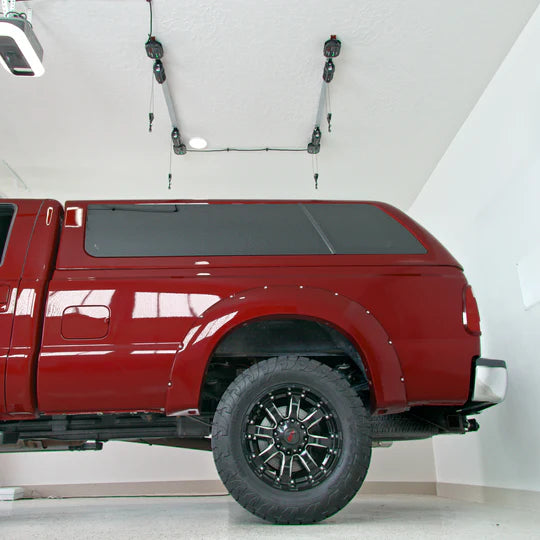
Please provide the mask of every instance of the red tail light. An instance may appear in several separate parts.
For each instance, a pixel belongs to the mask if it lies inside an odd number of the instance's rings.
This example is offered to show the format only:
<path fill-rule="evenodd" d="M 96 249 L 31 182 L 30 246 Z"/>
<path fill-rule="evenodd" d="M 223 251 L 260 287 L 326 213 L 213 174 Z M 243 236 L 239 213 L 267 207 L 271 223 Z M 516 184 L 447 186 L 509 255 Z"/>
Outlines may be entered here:
<path fill-rule="evenodd" d="M 477 303 L 470 285 L 468 285 L 464 288 L 463 299 L 463 323 L 467 331 L 472 334 L 478 336 L 481 334 L 480 325 L 480 318 Z"/>

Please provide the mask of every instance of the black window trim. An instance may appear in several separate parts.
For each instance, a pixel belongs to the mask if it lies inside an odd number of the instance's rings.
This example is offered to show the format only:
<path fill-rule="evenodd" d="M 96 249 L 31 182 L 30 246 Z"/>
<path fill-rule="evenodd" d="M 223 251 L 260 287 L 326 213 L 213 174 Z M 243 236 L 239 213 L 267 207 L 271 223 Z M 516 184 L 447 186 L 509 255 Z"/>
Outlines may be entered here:
<path fill-rule="evenodd" d="M 4 246 L 3 251 L 1 255 L 0 262 L 0 267 L 3 266 L 6 256 L 8 249 L 11 236 L 13 230 L 16 217 L 18 209 L 18 207 L 15 203 L 7 202 L 5 203 L 0 200 L 0 207 L 4 206 L 8 206 L 13 208 L 13 213 L 10 225 Z"/>

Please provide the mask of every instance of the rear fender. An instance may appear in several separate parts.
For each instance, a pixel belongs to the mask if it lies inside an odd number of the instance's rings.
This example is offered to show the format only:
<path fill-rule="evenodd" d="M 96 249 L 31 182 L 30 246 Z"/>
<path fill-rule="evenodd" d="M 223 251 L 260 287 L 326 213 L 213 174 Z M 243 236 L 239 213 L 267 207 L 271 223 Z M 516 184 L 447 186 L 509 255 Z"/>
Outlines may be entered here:
<path fill-rule="evenodd" d="M 312 319 L 330 325 L 346 336 L 361 355 L 370 385 L 373 413 L 401 412 L 408 407 L 402 370 L 396 351 L 383 327 L 369 310 L 346 297 L 323 289 L 306 287 L 280 286 L 249 289 L 216 303 L 200 316 L 199 320 L 186 335 L 175 357 L 171 371 L 166 403 L 166 414 L 171 415 L 187 414 L 189 410 L 198 408 L 201 389 L 207 366 L 217 345 L 231 330 L 244 323 L 263 318 L 290 317 Z"/>

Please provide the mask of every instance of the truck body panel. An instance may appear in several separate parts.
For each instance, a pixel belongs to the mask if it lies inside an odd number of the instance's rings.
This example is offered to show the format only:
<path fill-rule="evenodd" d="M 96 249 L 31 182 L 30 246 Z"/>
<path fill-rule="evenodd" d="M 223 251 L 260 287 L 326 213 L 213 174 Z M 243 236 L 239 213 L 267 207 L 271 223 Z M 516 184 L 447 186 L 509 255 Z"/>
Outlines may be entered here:
<path fill-rule="evenodd" d="M 424 254 L 354 254 L 133 257 L 95 257 L 85 251 L 85 224 L 89 205 L 157 204 L 153 201 L 68 201 L 64 222 L 60 203 L 47 201 L 13 201 L 17 208 L 3 266 L 0 286 L 6 286 L 12 293 L 4 311 L 0 309 L 1 367 L 4 383 L 0 409 L 1 419 L 31 418 L 39 415 L 109 413 L 148 411 L 175 415 L 200 408 L 200 394 L 208 364 L 221 340 L 240 325 L 262 319 L 295 318 L 317 321 L 344 334 L 361 356 L 372 390 L 372 413 L 394 413 L 420 405 L 463 405 L 469 397 L 472 360 L 480 355 L 479 337 L 466 332 L 463 323 L 463 291 L 467 283 L 459 263 L 427 232 L 400 211 L 382 203 L 357 203 L 376 206 L 406 228 L 426 248 Z M 194 204 L 229 205 L 232 201 L 198 201 Z M 265 201 L 264 204 L 298 204 L 298 201 Z M 235 204 L 258 204 L 262 201 L 239 201 Z M 162 201 L 164 205 L 190 203 Z"/>

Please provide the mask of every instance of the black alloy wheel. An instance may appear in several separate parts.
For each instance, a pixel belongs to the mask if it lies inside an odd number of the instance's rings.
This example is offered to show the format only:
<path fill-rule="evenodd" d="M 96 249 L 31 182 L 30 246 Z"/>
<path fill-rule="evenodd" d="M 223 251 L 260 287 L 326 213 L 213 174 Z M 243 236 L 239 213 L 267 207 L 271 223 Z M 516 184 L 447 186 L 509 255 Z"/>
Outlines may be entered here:
<path fill-rule="evenodd" d="M 306 388 L 287 386 L 275 388 L 265 395 L 253 406 L 246 419 L 244 427 L 244 449 L 246 458 L 252 469 L 262 480 L 275 487 L 289 491 L 296 491 L 311 488 L 323 481 L 325 477 L 333 471 L 341 453 L 340 434 L 341 430 L 334 412 L 323 398 Z"/>
<path fill-rule="evenodd" d="M 275 523 L 291 524 L 312 523 L 326 518 L 343 508 L 358 491 L 366 475 L 371 455 L 370 422 L 363 403 L 343 375 L 320 362 L 301 357 L 278 357 L 256 364 L 238 376 L 223 395 L 214 417 L 212 435 L 213 454 L 220 477 L 234 498 L 249 511 L 262 518 Z"/>

